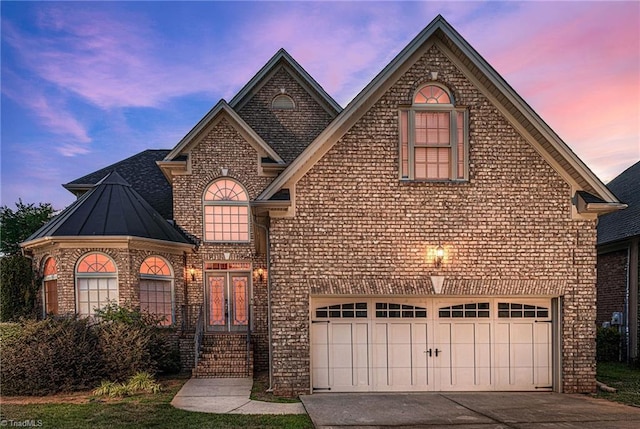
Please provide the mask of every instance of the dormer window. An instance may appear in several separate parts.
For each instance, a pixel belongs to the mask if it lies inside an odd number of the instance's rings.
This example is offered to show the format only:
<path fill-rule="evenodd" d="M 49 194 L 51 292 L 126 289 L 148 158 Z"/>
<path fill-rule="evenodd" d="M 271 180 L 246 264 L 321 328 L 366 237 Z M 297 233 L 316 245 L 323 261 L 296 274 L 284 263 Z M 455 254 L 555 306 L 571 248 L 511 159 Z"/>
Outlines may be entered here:
<path fill-rule="evenodd" d="M 400 180 L 459 181 L 468 180 L 468 123 L 466 110 L 454 107 L 453 98 L 450 92 L 444 87 L 434 84 L 428 84 L 418 89 L 415 94 L 411 108 L 400 110 Z"/>
<path fill-rule="evenodd" d="M 272 103 L 272 109 L 277 110 L 291 110 L 295 109 L 295 103 L 293 99 L 289 96 L 285 94 L 280 94 L 273 98 Z"/>

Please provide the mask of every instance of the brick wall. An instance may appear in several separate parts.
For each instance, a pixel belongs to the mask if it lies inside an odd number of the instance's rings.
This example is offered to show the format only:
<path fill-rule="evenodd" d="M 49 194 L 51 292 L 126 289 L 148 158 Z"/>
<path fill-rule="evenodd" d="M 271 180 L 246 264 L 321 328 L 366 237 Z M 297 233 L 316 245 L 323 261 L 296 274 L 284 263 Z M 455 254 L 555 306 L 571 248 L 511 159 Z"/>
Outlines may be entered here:
<path fill-rule="evenodd" d="M 477 89 L 436 48 L 432 48 L 397 81 L 393 86 L 296 185 L 296 218 L 272 219 L 273 340 L 275 393 L 292 395 L 309 392 L 309 282 L 318 279 L 370 278 L 383 281 L 423 279 L 433 272 L 451 279 L 503 280 L 531 280 L 565 281 L 567 286 L 564 296 L 563 367 L 565 392 L 589 392 L 595 389 L 595 222 L 571 220 L 571 189 Z M 413 92 L 428 79 L 428 71 L 438 71 L 438 81 L 452 90 L 458 105 L 468 107 L 470 126 L 470 180 L 466 183 L 403 183 L 398 180 L 398 106 L 410 104 Z M 445 261 L 439 270 L 425 254 L 440 243 L 446 248 Z M 514 281 L 508 295 L 545 295 L 545 290 L 526 289 Z M 492 290 L 487 287 L 483 292 L 491 296 Z"/>
<path fill-rule="evenodd" d="M 627 291 L 628 261 L 628 249 L 598 255 L 597 266 L 597 313 L 596 322 L 599 327 L 604 321 L 611 321 L 612 312 L 625 312 L 625 299 Z"/>
<path fill-rule="evenodd" d="M 289 74 L 288 69 L 280 68 L 264 85 L 237 113 L 286 161 L 289 162 L 296 158 L 321 131 L 327 126 L 334 116 L 327 113 L 309 93 Z M 296 108 L 292 110 L 271 110 L 271 103 L 276 95 L 281 94 L 282 90 L 294 100 Z"/>

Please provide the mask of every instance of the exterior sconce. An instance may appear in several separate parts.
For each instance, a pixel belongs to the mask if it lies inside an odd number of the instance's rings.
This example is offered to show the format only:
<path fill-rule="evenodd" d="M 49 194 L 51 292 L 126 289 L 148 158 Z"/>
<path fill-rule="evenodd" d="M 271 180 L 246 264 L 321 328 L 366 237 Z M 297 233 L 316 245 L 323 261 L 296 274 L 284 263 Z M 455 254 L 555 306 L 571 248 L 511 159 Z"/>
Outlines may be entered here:
<path fill-rule="evenodd" d="M 439 244 L 435 250 L 435 266 L 439 268 L 442 264 L 442 262 L 444 258 L 444 248 L 440 245 Z"/>
<path fill-rule="evenodd" d="M 257 276 L 260 282 L 263 282 L 264 280 L 264 269 L 262 268 L 258 268 L 256 271 Z"/>
<path fill-rule="evenodd" d="M 191 278 L 192 281 L 195 281 L 196 277 L 195 276 L 196 271 L 195 266 L 192 265 L 189 271 Z"/>

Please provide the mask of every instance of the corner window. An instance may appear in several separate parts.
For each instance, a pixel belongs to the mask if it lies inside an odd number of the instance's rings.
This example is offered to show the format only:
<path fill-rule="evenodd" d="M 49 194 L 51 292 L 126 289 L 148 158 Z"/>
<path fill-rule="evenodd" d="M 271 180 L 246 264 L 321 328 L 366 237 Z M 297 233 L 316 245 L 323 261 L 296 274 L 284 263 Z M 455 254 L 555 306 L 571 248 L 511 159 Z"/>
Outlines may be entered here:
<path fill-rule="evenodd" d="M 77 265 L 76 271 L 77 301 L 77 311 L 79 315 L 86 316 L 93 316 L 96 309 L 102 308 L 111 302 L 118 302 L 117 270 L 114 261 L 108 256 L 104 254 L 95 252 L 87 254 L 81 258 Z"/>
<path fill-rule="evenodd" d="M 249 242 L 249 201 L 247 193 L 241 185 L 233 180 L 224 178 L 216 181 L 209 186 L 205 192 L 204 199 L 204 230 L 205 241 L 222 242 Z"/>
<path fill-rule="evenodd" d="M 451 94 L 444 88 L 433 84 L 429 84 L 419 89 L 414 96 L 411 108 L 400 110 L 400 178 L 406 180 L 460 181 L 468 179 L 467 140 L 467 115 L 465 109 L 455 108 Z"/>
<path fill-rule="evenodd" d="M 43 271 L 43 285 L 44 311 L 45 315 L 56 315 L 59 313 L 58 308 L 58 301 L 57 278 L 58 271 L 56 262 L 54 258 L 50 257 L 45 260 Z"/>
<path fill-rule="evenodd" d="M 156 316 L 163 320 L 159 323 L 164 326 L 170 326 L 173 322 L 173 294 L 172 290 L 173 280 L 171 269 L 167 261 L 160 257 L 156 256 L 152 256 L 145 259 L 141 265 L 140 270 L 140 310 Z"/>

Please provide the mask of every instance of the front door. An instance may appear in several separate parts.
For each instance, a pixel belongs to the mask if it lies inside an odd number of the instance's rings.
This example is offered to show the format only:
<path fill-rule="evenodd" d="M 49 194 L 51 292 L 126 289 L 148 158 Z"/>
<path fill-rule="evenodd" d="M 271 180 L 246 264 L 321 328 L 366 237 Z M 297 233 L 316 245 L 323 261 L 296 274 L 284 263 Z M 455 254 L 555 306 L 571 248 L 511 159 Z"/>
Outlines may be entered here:
<path fill-rule="evenodd" d="M 250 273 L 217 272 L 207 274 L 207 331 L 230 332 L 246 331 L 249 324 L 249 309 L 248 305 L 249 301 L 250 293 L 249 281 L 250 277 Z"/>

